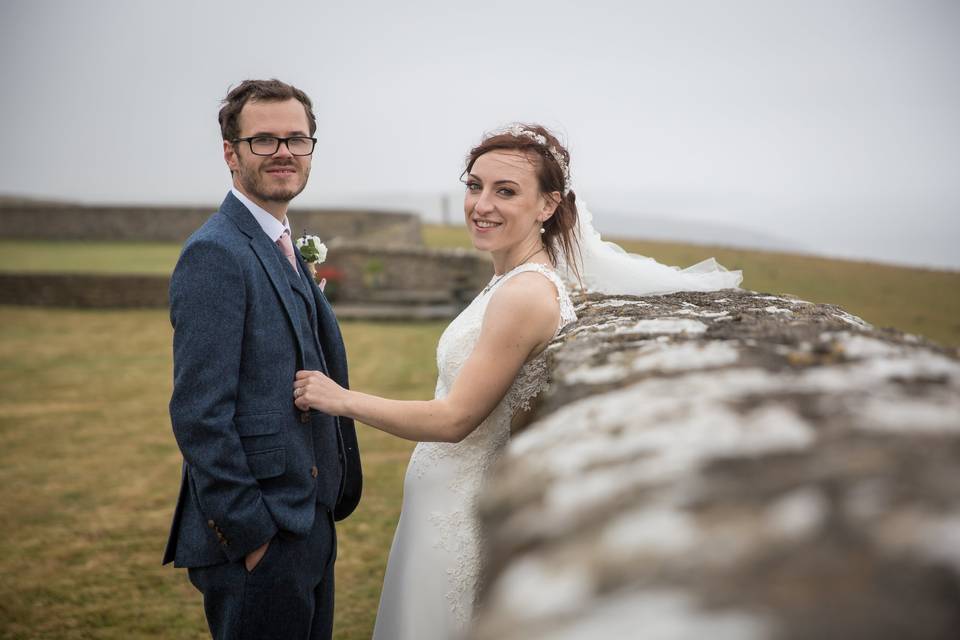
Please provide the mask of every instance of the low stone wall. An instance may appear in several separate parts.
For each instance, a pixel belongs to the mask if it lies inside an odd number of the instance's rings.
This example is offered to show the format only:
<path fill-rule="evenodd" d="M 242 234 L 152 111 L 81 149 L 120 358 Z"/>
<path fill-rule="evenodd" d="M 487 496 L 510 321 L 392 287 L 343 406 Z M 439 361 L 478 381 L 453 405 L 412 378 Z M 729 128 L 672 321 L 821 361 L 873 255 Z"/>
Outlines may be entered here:
<path fill-rule="evenodd" d="M 349 317 L 402 318 L 452 317 L 486 285 L 492 275 L 492 267 L 488 258 L 482 254 L 460 250 L 443 250 L 401 246 L 386 247 L 373 244 L 331 241 L 327 261 L 320 267 L 329 279 L 328 294 L 335 303 L 349 305 Z M 166 307 L 168 302 L 169 275 L 138 275 L 38 273 L 0 273 L 0 304 L 99 308 Z"/>
<path fill-rule="evenodd" d="M 442 298 L 459 302 L 469 301 L 488 283 L 494 272 L 489 257 L 481 253 L 459 249 L 432 249 L 404 246 L 379 246 L 363 243 L 339 240 L 330 244 L 327 261 L 320 267 L 326 271 L 333 270 L 330 279 L 340 279 L 337 300 L 350 301 L 396 301 L 396 292 L 437 292 Z"/>
<path fill-rule="evenodd" d="M 217 207 L 135 206 L 95 206 L 10 200 L 0 200 L 0 237 L 22 239 L 85 240 L 120 240 L 182 242 L 214 213 Z M 416 214 L 365 210 L 305 209 L 293 207 L 289 214 L 295 236 L 300 236 L 303 231 L 319 236 L 325 241 L 337 237 L 363 240 L 367 242 L 422 245 L 420 221 Z"/>
<path fill-rule="evenodd" d="M 32 306 L 95 308 L 148 308 L 167 307 L 168 301 L 169 277 L 152 275 L 74 274 L 42 273 L 0 273 L 0 304 Z"/>
<path fill-rule="evenodd" d="M 960 364 L 958 353 L 897 332 L 876 330 L 835 306 L 731 290 L 644 298 L 595 296 L 579 301 L 579 321 L 547 349 L 552 384 L 536 409 L 533 422 L 510 442 L 480 499 L 486 574 L 472 640 L 595 640 L 603 638 L 695 639 L 960 638 Z"/>

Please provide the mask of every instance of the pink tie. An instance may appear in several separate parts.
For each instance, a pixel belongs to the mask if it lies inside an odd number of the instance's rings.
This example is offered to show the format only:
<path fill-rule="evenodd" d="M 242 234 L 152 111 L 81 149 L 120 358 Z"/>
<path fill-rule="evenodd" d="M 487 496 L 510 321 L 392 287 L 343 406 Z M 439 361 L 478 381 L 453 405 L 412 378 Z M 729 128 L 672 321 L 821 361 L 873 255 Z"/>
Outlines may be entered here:
<path fill-rule="evenodd" d="M 277 244 L 293 268 L 295 273 L 299 276 L 293 245 L 288 231 L 284 230 L 282 236 L 277 240 Z"/>

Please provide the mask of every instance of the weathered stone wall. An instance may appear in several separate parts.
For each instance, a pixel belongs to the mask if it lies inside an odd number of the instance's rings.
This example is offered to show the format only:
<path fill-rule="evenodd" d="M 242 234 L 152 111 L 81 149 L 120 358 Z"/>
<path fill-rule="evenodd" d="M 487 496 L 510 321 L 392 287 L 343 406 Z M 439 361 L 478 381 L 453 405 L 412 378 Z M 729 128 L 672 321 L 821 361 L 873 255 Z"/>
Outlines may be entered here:
<path fill-rule="evenodd" d="M 332 278 L 340 278 L 343 284 L 338 299 L 345 301 L 391 300 L 404 297 L 402 292 L 434 293 L 435 299 L 469 301 L 487 284 L 493 274 L 492 264 L 487 256 L 477 252 L 458 249 L 432 249 L 399 245 L 377 246 L 372 244 L 338 240 L 330 244 L 327 261 L 320 267 L 337 272 Z"/>
<path fill-rule="evenodd" d="M 0 200 L 0 237 L 22 239 L 87 240 L 125 240 L 171 242 L 182 242 L 215 211 L 217 207 L 135 206 L 100 206 L 8 200 Z M 366 242 L 422 245 L 420 218 L 415 214 L 363 210 L 303 209 L 292 207 L 290 214 L 294 235 L 299 236 L 305 230 L 326 240 L 338 237 L 362 240 Z"/>
<path fill-rule="evenodd" d="M 401 318 L 432 317 L 452 317 L 486 285 L 492 275 L 492 267 L 488 257 L 479 253 L 461 250 L 444 250 L 405 246 L 385 246 L 335 240 L 330 242 L 327 260 L 321 267 L 328 278 L 328 293 L 333 302 L 354 305 L 349 313 L 363 316 Z M 169 275 L 66 274 L 54 273 L 0 273 L 0 304 L 105 308 L 128 307 L 165 307 L 168 303 Z M 378 305 L 378 309 L 355 309 L 357 303 Z M 400 313 L 398 307 L 407 307 L 408 313 Z"/>
<path fill-rule="evenodd" d="M 21 273 L 0 273 L 0 304 L 30 306 L 97 308 L 148 308 L 167 307 L 168 301 L 169 277 L 150 275 Z"/>
<path fill-rule="evenodd" d="M 481 499 L 486 575 L 473 640 L 676 639 L 842 639 L 960 638 L 960 364 L 958 353 L 898 332 L 877 330 L 834 306 L 731 290 L 644 298 L 617 297 L 581 299 L 578 321 L 547 349 L 552 385 L 537 407 L 533 422 L 510 442 Z"/>

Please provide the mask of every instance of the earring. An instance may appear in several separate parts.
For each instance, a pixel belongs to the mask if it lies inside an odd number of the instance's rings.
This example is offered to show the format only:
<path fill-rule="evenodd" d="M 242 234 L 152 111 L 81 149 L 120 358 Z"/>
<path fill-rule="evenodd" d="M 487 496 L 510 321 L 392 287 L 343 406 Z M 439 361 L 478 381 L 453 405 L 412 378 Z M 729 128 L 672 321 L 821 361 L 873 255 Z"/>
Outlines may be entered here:
<path fill-rule="evenodd" d="M 545 229 L 542 225 L 540 229 L 540 234 L 545 234 Z"/>

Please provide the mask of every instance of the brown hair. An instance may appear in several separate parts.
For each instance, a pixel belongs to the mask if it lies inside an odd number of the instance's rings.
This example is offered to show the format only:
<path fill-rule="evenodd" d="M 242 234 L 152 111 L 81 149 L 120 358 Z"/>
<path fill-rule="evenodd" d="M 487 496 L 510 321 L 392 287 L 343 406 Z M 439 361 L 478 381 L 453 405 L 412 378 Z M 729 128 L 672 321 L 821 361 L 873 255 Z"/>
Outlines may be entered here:
<path fill-rule="evenodd" d="M 306 113 L 309 125 L 309 131 L 311 136 L 316 132 L 316 119 L 312 109 L 312 103 L 309 97 L 302 91 L 293 86 L 276 79 L 268 80 L 245 80 L 238 86 L 232 89 L 223 100 L 218 116 L 222 137 L 226 141 L 232 141 L 240 135 L 239 115 L 245 104 L 250 101 L 283 101 L 291 99 L 296 99 L 302 104 Z"/>
<path fill-rule="evenodd" d="M 563 159 L 566 166 L 570 167 L 570 154 L 553 133 L 541 125 L 533 124 L 519 124 L 522 129 L 537 134 L 547 141 L 543 144 L 525 135 L 516 136 L 508 132 L 499 132 L 487 137 L 469 152 L 464 173 L 469 173 L 477 159 L 488 152 L 499 150 L 523 151 L 534 163 L 540 192 L 545 195 L 554 192 L 559 192 L 561 197 L 555 212 L 544 224 L 543 242 L 554 265 L 559 258 L 558 249 L 579 279 L 575 254 L 579 249 L 574 231 L 577 222 L 576 194 L 571 190 L 564 196 L 566 182 L 563 170 L 548 148 L 552 146 Z"/>

